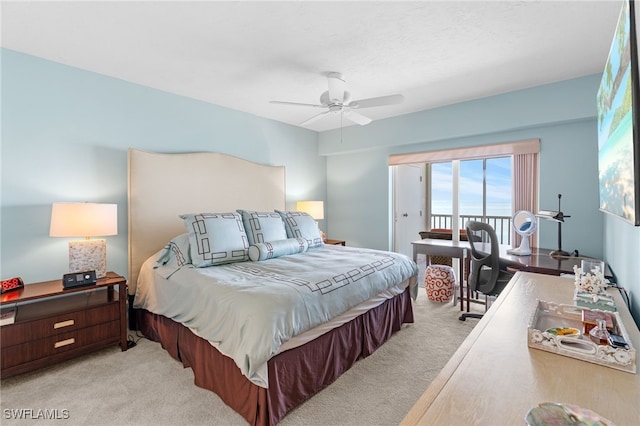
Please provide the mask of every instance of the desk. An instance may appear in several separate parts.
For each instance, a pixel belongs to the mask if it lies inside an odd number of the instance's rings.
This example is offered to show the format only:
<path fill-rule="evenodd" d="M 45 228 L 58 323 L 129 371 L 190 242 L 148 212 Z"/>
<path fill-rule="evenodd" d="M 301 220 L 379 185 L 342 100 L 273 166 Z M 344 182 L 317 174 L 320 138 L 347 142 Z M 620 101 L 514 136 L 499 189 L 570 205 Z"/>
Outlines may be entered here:
<path fill-rule="evenodd" d="M 527 347 L 527 327 L 537 304 L 537 299 L 559 303 L 572 304 L 573 280 L 561 277 L 521 272 L 517 272 L 491 308 L 477 324 L 467 338 L 402 421 L 401 425 L 522 425 L 527 411 L 543 402 L 563 402 L 591 409 L 619 425 L 637 425 L 640 418 L 640 405 L 637 400 L 640 393 L 640 374 L 634 374 L 536 349 Z M 640 334 L 618 291 L 609 289 L 615 300 L 621 319 L 636 350 L 640 347 Z"/>
<path fill-rule="evenodd" d="M 437 255 L 461 259 L 460 260 L 458 278 L 460 282 L 460 309 L 463 310 L 463 303 L 464 297 L 463 288 L 464 276 L 463 271 L 465 255 L 466 251 L 470 249 L 468 241 L 457 241 L 438 239 L 424 239 L 412 242 L 413 250 L 413 258 L 414 262 L 417 262 L 417 254 L 425 254 L 427 265 L 429 265 L 429 256 L 433 255 Z"/>
<path fill-rule="evenodd" d="M 528 256 L 518 256 L 506 253 L 512 246 L 500 245 L 500 259 L 512 268 L 528 272 L 534 272 L 551 275 L 573 274 L 573 266 L 581 267 L 581 260 L 588 258 L 583 256 L 553 257 L 548 254 L 553 250 L 540 248 L 531 248 L 532 253 Z M 490 252 L 489 244 L 478 244 L 481 252 Z M 613 276 L 607 264 L 605 264 L 605 277 L 612 279 Z M 486 250 L 482 247 L 486 245 Z"/>
<path fill-rule="evenodd" d="M 500 245 L 500 259 L 513 269 L 529 272 L 534 272 L 551 275 L 572 274 L 574 265 L 580 267 L 583 257 L 566 257 L 554 258 L 548 254 L 553 250 L 531 247 L 532 254 L 528 256 L 519 256 L 508 254 L 507 250 L 512 246 Z M 417 254 L 426 254 L 428 266 L 430 255 L 440 255 L 460 259 L 459 273 L 458 277 L 461 283 L 467 278 L 463 273 L 463 263 L 467 265 L 466 271 L 469 271 L 469 257 L 465 254 L 470 249 L 468 241 L 458 241 L 435 239 L 425 239 L 412 242 L 413 250 L 413 260 L 417 262 Z M 490 252 L 489 243 L 475 243 L 481 252 Z M 605 265 L 605 277 L 612 279 L 613 277 L 608 265 Z M 463 290 L 464 286 L 460 285 L 461 310 L 463 310 L 463 303 L 464 297 Z M 469 300 L 467 296 L 467 311 L 469 311 Z"/>

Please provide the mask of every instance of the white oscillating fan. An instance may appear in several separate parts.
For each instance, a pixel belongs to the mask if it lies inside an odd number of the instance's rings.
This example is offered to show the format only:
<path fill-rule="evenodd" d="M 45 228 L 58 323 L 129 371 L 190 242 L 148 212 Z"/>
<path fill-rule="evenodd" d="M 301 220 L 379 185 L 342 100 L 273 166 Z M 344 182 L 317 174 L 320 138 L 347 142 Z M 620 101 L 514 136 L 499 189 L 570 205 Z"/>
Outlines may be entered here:
<path fill-rule="evenodd" d="M 530 243 L 529 241 L 530 237 L 537 229 L 537 218 L 532 212 L 524 210 L 520 210 L 513 215 L 512 220 L 512 225 L 514 229 L 522 238 L 520 246 L 517 248 L 507 250 L 507 253 L 519 256 L 526 256 L 531 255 Z"/>

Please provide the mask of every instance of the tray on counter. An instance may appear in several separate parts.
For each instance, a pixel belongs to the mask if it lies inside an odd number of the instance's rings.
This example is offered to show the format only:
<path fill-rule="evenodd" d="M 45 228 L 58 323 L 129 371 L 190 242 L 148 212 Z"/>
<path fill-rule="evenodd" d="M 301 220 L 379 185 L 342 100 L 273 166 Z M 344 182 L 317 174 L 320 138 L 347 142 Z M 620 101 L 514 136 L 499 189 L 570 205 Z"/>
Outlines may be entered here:
<path fill-rule="evenodd" d="M 583 335 L 582 310 L 596 311 L 597 310 L 573 305 L 557 304 L 552 302 L 538 301 L 538 304 L 530 320 L 528 328 L 528 347 L 538 349 L 632 373 L 636 373 L 636 350 L 633 346 L 618 312 L 605 311 L 613 317 L 613 331 L 623 337 L 629 345 L 628 349 L 614 347 L 607 345 L 598 345 L 590 340 L 588 336 Z M 560 335 L 547 331 L 556 328 L 574 328 L 580 331 L 578 335 Z"/>

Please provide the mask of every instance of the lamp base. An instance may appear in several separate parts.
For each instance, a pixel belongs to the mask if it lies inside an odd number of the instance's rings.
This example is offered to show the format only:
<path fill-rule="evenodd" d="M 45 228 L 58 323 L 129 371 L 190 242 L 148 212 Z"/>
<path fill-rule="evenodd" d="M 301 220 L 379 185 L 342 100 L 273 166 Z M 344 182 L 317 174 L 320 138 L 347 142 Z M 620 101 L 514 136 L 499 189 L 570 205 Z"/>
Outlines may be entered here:
<path fill-rule="evenodd" d="M 69 242 L 69 273 L 96 270 L 96 278 L 102 278 L 106 276 L 106 239 L 90 239 L 92 240 L 73 241 Z"/>
<path fill-rule="evenodd" d="M 552 251 L 548 254 L 552 257 L 556 257 L 554 258 L 561 257 L 567 257 L 571 255 L 567 252 L 560 249 Z"/>

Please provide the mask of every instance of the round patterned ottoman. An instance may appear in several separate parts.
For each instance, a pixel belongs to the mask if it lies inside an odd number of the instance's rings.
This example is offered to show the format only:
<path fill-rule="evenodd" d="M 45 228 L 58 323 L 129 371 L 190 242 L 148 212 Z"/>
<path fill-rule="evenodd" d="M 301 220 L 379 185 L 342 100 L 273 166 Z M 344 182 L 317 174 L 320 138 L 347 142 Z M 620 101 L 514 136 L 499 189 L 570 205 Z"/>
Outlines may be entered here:
<path fill-rule="evenodd" d="M 429 265 L 426 270 L 425 281 L 425 285 L 427 296 L 429 300 L 441 302 L 448 302 L 453 295 L 455 284 L 455 275 L 452 267 L 445 265 Z"/>

